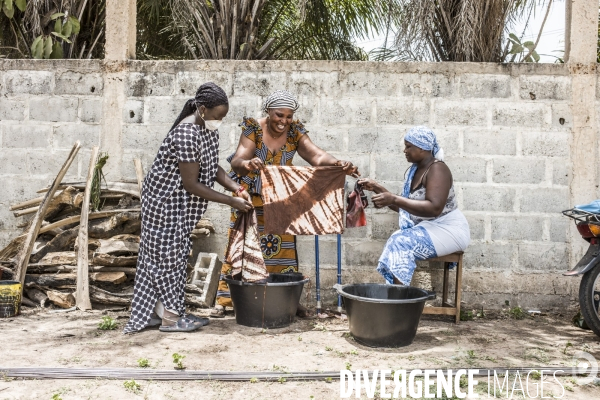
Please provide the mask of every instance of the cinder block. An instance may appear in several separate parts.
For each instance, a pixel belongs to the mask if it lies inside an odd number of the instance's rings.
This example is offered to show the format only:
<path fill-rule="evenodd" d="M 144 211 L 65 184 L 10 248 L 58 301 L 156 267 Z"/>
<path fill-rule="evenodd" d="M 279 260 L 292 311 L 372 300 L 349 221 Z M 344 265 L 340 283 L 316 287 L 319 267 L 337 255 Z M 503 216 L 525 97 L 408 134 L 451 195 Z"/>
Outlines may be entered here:
<path fill-rule="evenodd" d="M 197 300 L 205 307 L 209 308 L 213 306 L 216 297 L 217 289 L 221 271 L 222 263 L 219 259 L 217 253 L 208 253 L 202 252 L 197 255 L 192 275 L 191 283 L 197 285 L 202 289 L 202 293 Z"/>
<path fill-rule="evenodd" d="M 563 157 L 568 158 L 570 153 L 570 133 L 554 132 L 530 132 L 526 131 L 522 133 L 522 149 L 523 155 L 541 156 L 550 157 Z"/>
<path fill-rule="evenodd" d="M 20 121 L 24 120 L 25 116 L 25 111 L 26 107 L 24 101 L 19 101 L 11 100 L 4 98 L 0 102 L 0 121 L 11 120 Z"/>
<path fill-rule="evenodd" d="M 456 129 L 442 127 L 434 129 L 440 146 L 444 151 L 445 156 L 459 156 L 461 151 L 460 148 L 461 139 L 460 136 L 460 129 Z"/>
<path fill-rule="evenodd" d="M 382 152 L 394 154 L 398 157 L 403 157 L 404 143 L 403 138 L 406 130 L 402 128 L 368 127 L 347 128 L 348 140 L 348 150 L 360 153 L 373 153 Z"/>
<path fill-rule="evenodd" d="M 287 89 L 287 81 L 286 72 L 270 71 L 261 72 L 247 71 L 235 71 L 233 78 L 233 91 L 235 95 L 248 96 L 259 96 L 264 99 L 273 92 L 280 89 Z"/>
<path fill-rule="evenodd" d="M 342 84 L 340 80 L 338 72 L 311 71 L 291 71 L 288 78 L 289 90 L 297 96 L 299 100 L 308 99 L 322 98 L 325 97 L 339 98 L 342 90 Z"/>
<path fill-rule="evenodd" d="M 545 178 L 545 160 L 540 158 L 535 159 L 521 158 L 495 158 L 493 161 L 493 181 L 499 183 L 541 183 Z"/>
<path fill-rule="evenodd" d="M 47 94 L 51 93 L 52 89 L 54 74 L 53 72 L 41 71 L 18 71 L 13 70 L 9 71 L 6 71 L 4 75 L 7 93 L 22 94 Z"/>
<path fill-rule="evenodd" d="M 485 159 L 476 157 L 446 157 L 444 160 L 451 171 L 454 182 L 474 182 L 481 183 L 486 182 L 487 178 L 486 173 L 486 165 L 487 161 Z"/>
<path fill-rule="evenodd" d="M 572 110 L 569 104 L 563 103 L 555 103 L 551 105 L 552 113 L 552 128 L 570 131 L 573 126 L 573 117 Z"/>
<path fill-rule="evenodd" d="M 471 74 L 465 74 L 460 77 L 460 96 L 464 98 L 505 98 L 510 97 L 510 76 L 508 75 Z"/>
<path fill-rule="evenodd" d="M 77 120 L 78 108 L 78 98 L 73 98 L 51 97 L 49 98 L 32 98 L 30 101 L 30 108 L 29 112 L 31 120 L 40 121 L 63 122 L 73 122 Z"/>
<path fill-rule="evenodd" d="M 99 123 L 102 121 L 103 105 L 103 101 L 100 99 L 83 99 L 80 103 L 80 119 L 82 122 L 93 123 Z"/>
<path fill-rule="evenodd" d="M 425 125 L 429 123 L 429 103 L 417 101 L 401 101 L 377 100 L 377 125 Z"/>
<path fill-rule="evenodd" d="M 39 125 L 4 125 L 3 130 L 3 135 L 2 144 L 4 148 L 46 148 L 50 146 L 50 139 L 52 132 L 52 125 Z"/>
<path fill-rule="evenodd" d="M 99 125 L 77 124 L 62 124 L 54 127 L 53 146 L 58 149 L 70 149 L 78 139 L 81 143 L 82 148 L 89 148 L 100 145 L 100 133 L 101 129 Z"/>
<path fill-rule="evenodd" d="M 524 103 L 499 103 L 494 106 L 492 118 L 492 122 L 494 125 L 515 127 L 536 127 L 543 126 L 545 123 L 546 105 L 542 104 Z"/>
<path fill-rule="evenodd" d="M 506 271 L 512 269 L 516 255 L 517 248 L 517 244 L 503 244 L 492 242 L 471 242 L 464 255 L 464 269 L 469 270 L 494 269 L 500 271 Z"/>
<path fill-rule="evenodd" d="M 465 216 L 467 220 L 469 225 L 470 233 L 471 240 L 481 240 L 485 239 L 485 217 L 480 215 L 476 215 L 465 213 Z"/>
<path fill-rule="evenodd" d="M 372 124 L 372 110 L 375 105 L 373 99 L 351 99 L 346 98 L 338 100 L 321 100 L 320 121 L 322 125 L 327 125 L 336 126 L 342 124 L 346 124 L 356 126 L 363 126 Z"/>
<path fill-rule="evenodd" d="M 323 235 L 319 237 L 319 257 L 320 266 L 327 265 L 337 265 L 337 248 L 336 235 Z M 305 268 L 310 267 L 314 268 L 315 264 L 315 250 L 314 237 L 303 237 L 297 236 L 297 247 L 298 261 L 300 268 Z"/>
<path fill-rule="evenodd" d="M 168 73 L 161 73 L 157 72 L 153 73 L 145 73 L 133 72 L 128 75 L 126 94 L 129 97 L 158 96 L 168 96 L 173 94 L 174 88 L 175 75 Z"/>
<path fill-rule="evenodd" d="M 380 241 L 370 240 L 372 241 L 351 242 L 345 243 L 344 248 L 345 257 L 344 260 L 345 261 L 344 266 L 361 266 L 374 269 L 377 267 L 379 258 L 380 257 L 385 245 L 385 240 Z M 345 278 L 348 282 L 353 282 L 348 279 L 348 274 L 346 273 Z"/>
<path fill-rule="evenodd" d="M 49 152 L 40 150 L 30 150 L 27 155 L 30 174 L 36 176 L 41 176 L 54 177 L 59 172 L 68 156 L 70 151 L 66 150 L 58 150 Z M 65 180 L 72 179 L 77 179 L 79 176 L 79 160 L 82 154 L 78 154 L 76 158 L 71 165 L 65 176 Z"/>
<path fill-rule="evenodd" d="M 554 216 L 550 218 L 550 241 L 555 242 L 567 242 L 567 234 L 570 224 L 572 224 L 571 220 L 561 215 L 559 216 Z"/>
<path fill-rule="evenodd" d="M 514 216 L 506 217 L 501 217 L 493 216 L 491 219 L 491 224 L 492 228 L 491 235 L 492 240 L 508 240 L 521 241 L 525 240 L 534 241 L 541 241 L 543 234 L 543 218 L 539 217 Z"/>
<path fill-rule="evenodd" d="M 468 211 L 486 211 L 490 212 L 495 211 L 501 211 L 508 212 L 513 211 L 515 195 L 515 189 L 496 187 L 478 187 L 468 186 L 462 188 L 463 200 L 464 209 Z"/>
<path fill-rule="evenodd" d="M 134 100 L 130 99 L 126 101 L 126 102 L 122 112 L 123 123 L 142 123 L 143 121 L 144 106 L 144 102 L 140 100 Z M 176 116 L 172 119 L 175 120 Z"/>
<path fill-rule="evenodd" d="M 9 150 L 3 149 L 5 150 L 0 150 L 0 174 L 8 174 L 27 175 L 27 168 L 26 163 L 24 159 L 24 155 L 22 151 Z"/>
<path fill-rule="evenodd" d="M 405 173 L 411 164 L 406 159 L 403 153 L 398 154 L 382 153 L 376 153 L 372 155 L 375 165 L 375 179 L 379 180 L 400 181 L 404 180 Z"/>
<path fill-rule="evenodd" d="M 135 150 L 146 150 L 156 154 L 160 147 L 162 142 L 167 135 L 170 126 L 162 125 L 127 125 L 123 127 L 122 140 L 122 145 L 124 149 Z"/>
<path fill-rule="evenodd" d="M 568 254 L 566 244 L 562 243 L 548 243 L 539 242 L 535 243 L 520 243 L 518 246 L 518 269 L 525 269 L 529 271 L 564 271 L 569 269 Z"/>
<path fill-rule="evenodd" d="M 185 105 L 185 101 L 180 99 L 168 98 L 148 98 L 145 102 L 146 118 L 145 116 L 146 123 L 168 123 L 173 124 Z"/>
<path fill-rule="evenodd" d="M 479 126 L 483 126 L 487 125 L 487 111 L 489 106 L 483 103 L 467 102 L 455 102 L 439 101 L 434 104 L 434 120 L 436 126 L 443 125 L 458 125 Z"/>
<path fill-rule="evenodd" d="M 35 192 L 50 183 L 46 177 L 36 177 L 22 176 L 18 179 L 4 179 L 2 185 L 2 189 L 0 192 L 0 204 L 13 204 L 40 196 Z M 2 224 L 6 221 L 16 221 L 11 213 L 10 218 L 0 218 L 0 224 Z M 23 164 L 26 164 L 26 155 L 23 151 L 21 154 Z M 0 208 L 0 212 L 3 210 L 9 211 L 7 206 Z M 0 225 L 0 229 L 7 226 L 8 225 Z"/>
<path fill-rule="evenodd" d="M 372 236 L 373 240 L 378 240 L 387 241 L 392 234 L 399 229 L 399 214 L 395 212 L 391 211 L 390 212 L 374 214 L 371 215 L 372 227 L 371 225 L 372 232 Z"/>
<path fill-rule="evenodd" d="M 88 72 L 86 73 L 81 73 L 68 71 L 56 75 L 55 80 L 55 86 L 54 93 L 60 95 L 65 94 L 88 95 L 103 95 L 103 78 L 101 74 Z"/>
<path fill-rule="evenodd" d="M 483 128 L 477 129 L 468 129 L 464 133 L 464 145 L 463 143 L 464 152 L 468 154 L 479 155 L 516 155 L 516 134 L 514 130 L 487 130 Z"/>
<path fill-rule="evenodd" d="M 181 71 L 177 73 L 175 79 L 175 95 L 181 96 L 185 96 L 189 98 L 195 97 L 196 91 L 202 84 L 206 82 L 206 71 Z"/>
<path fill-rule="evenodd" d="M 313 129 L 309 135 L 310 138 L 317 146 L 326 151 L 338 151 L 343 150 L 344 146 L 344 139 L 346 128 L 326 127 L 320 128 L 316 127 L 316 129 Z"/>
<path fill-rule="evenodd" d="M 426 74 L 421 74 L 421 83 L 419 89 L 419 94 L 430 97 L 437 98 L 452 98 L 453 96 L 458 90 L 455 76 L 447 74 L 428 73 Z"/>
<path fill-rule="evenodd" d="M 526 100 L 569 100 L 571 97 L 571 78 L 568 76 L 554 76 L 550 75 L 538 76 L 528 76 L 522 75 L 520 78 L 520 98 Z"/>
<path fill-rule="evenodd" d="M 403 96 L 407 97 L 413 94 L 413 86 L 419 87 L 420 79 L 419 74 L 401 74 L 382 72 L 367 72 L 361 71 L 359 72 L 352 72 L 348 74 L 344 80 L 347 95 L 358 97 L 367 95 L 378 97 L 386 97 L 390 96 L 394 97 Z"/>
<path fill-rule="evenodd" d="M 562 185 L 566 186 L 569 184 L 571 176 L 571 163 L 566 159 L 558 159 L 552 161 L 553 165 L 552 164 L 553 170 L 553 184 L 558 185 Z"/>
<path fill-rule="evenodd" d="M 521 212 L 556 213 L 558 216 L 560 212 L 569 208 L 569 192 L 567 188 L 561 189 L 551 188 L 545 188 L 542 190 L 525 190 L 523 191 L 520 203 L 521 207 Z"/>
<path fill-rule="evenodd" d="M 362 177 L 368 177 L 371 175 L 370 164 L 370 156 L 367 154 L 360 154 L 348 152 L 332 152 L 328 152 L 339 160 L 349 161 L 359 168 L 358 169 Z M 294 165 L 301 165 L 300 163 L 301 157 L 296 156 L 294 159 Z"/>

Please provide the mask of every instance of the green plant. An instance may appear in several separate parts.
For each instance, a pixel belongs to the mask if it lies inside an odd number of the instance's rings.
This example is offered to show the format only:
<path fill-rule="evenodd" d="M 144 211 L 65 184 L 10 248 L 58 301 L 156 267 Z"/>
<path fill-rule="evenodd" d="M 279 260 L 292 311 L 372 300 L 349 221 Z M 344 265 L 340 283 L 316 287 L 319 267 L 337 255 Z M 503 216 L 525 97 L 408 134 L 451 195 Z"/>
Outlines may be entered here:
<path fill-rule="evenodd" d="M 14 17 L 15 7 L 19 9 L 22 12 L 24 12 L 26 8 L 26 0 L 3 0 L 1 6 L 2 10 L 6 16 L 7 17 L 11 19 Z"/>
<path fill-rule="evenodd" d="M 518 306 L 514 307 L 509 310 L 509 315 L 513 318 L 519 320 L 524 319 L 526 315 L 526 313 Z"/>
<path fill-rule="evenodd" d="M 94 168 L 92 181 L 90 193 L 90 203 L 93 211 L 98 211 L 101 207 L 101 196 L 100 198 L 101 190 L 101 184 L 103 179 L 106 184 L 106 181 L 102 170 L 106 163 L 109 157 L 108 153 L 104 152 L 99 154 Z"/>
<path fill-rule="evenodd" d="M 473 350 L 467 350 L 467 357 L 470 359 L 472 359 L 476 358 L 475 353 L 475 351 Z"/>
<path fill-rule="evenodd" d="M 256 377 L 252 377 L 250 380 L 250 383 L 257 383 L 259 381 Z"/>
<path fill-rule="evenodd" d="M 300 336 L 296 339 L 300 342 L 302 341 L 302 337 Z"/>
<path fill-rule="evenodd" d="M 333 348 L 329 346 L 326 346 L 325 349 L 327 351 L 333 351 Z"/>
<path fill-rule="evenodd" d="M 61 396 L 59 395 L 61 394 L 56 393 L 52 396 L 51 400 L 63 400 Z"/>
<path fill-rule="evenodd" d="M 533 41 L 529 41 L 521 42 L 519 38 L 513 33 L 509 33 L 509 41 L 512 46 L 509 52 L 510 55 L 513 55 L 513 61 L 518 54 L 522 56 L 517 62 L 539 62 L 540 58 L 539 54 L 535 50 L 536 45 Z"/>
<path fill-rule="evenodd" d="M 352 364 L 348 362 L 346 362 L 345 365 L 345 369 L 347 370 L 351 370 Z"/>
<path fill-rule="evenodd" d="M 173 353 L 172 358 L 173 358 L 173 362 L 176 366 L 175 365 L 175 369 L 178 369 L 182 370 L 186 368 L 183 364 L 183 359 L 187 356 L 177 353 Z"/>
<path fill-rule="evenodd" d="M 460 320 L 463 321 L 470 321 L 474 319 L 474 316 L 472 311 L 469 311 L 461 310 L 460 315 Z"/>
<path fill-rule="evenodd" d="M 50 20 L 54 22 L 53 31 L 48 35 L 40 35 L 35 38 L 31 46 L 31 54 L 33 58 L 40 59 L 59 59 L 64 58 L 63 47 L 63 43 L 73 43 L 69 38 L 79 33 L 80 29 L 80 22 L 76 17 L 61 12 L 50 15 Z"/>
<path fill-rule="evenodd" d="M 142 368 L 146 368 L 150 366 L 149 360 L 146 358 L 141 358 L 137 360 L 138 366 Z"/>
<path fill-rule="evenodd" d="M 359 354 L 357 350 L 356 349 L 352 349 L 350 352 L 351 355 L 357 355 Z"/>
<path fill-rule="evenodd" d="M 531 372 L 529 376 L 534 380 L 539 380 L 541 377 L 541 373 L 539 371 L 535 370 Z"/>
<path fill-rule="evenodd" d="M 328 378 L 325 378 L 325 382 L 328 383 L 332 383 L 333 381 L 334 380 L 330 377 L 326 377 Z"/>
<path fill-rule="evenodd" d="M 108 316 L 103 316 L 101 321 L 98 325 L 98 329 L 103 330 L 113 330 L 117 328 L 117 324 L 115 320 L 112 317 Z"/>
<path fill-rule="evenodd" d="M 568 341 L 565 346 L 564 351 L 563 349 L 563 354 L 567 355 L 565 354 L 567 354 L 567 350 L 568 348 L 573 346 L 571 342 Z"/>
<path fill-rule="evenodd" d="M 132 380 L 124 381 L 123 385 L 127 391 L 133 392 L 134 393 L 138 393 L 141 389 L 141 385 L 135 382 L 135 380 L 131 379 Z"/>
<path fill-rule="evenodd" d="M 286 382 L 286 378 L 282 377 L 280 377 L 277 381 L 280 383 L 284 383 Z"/>

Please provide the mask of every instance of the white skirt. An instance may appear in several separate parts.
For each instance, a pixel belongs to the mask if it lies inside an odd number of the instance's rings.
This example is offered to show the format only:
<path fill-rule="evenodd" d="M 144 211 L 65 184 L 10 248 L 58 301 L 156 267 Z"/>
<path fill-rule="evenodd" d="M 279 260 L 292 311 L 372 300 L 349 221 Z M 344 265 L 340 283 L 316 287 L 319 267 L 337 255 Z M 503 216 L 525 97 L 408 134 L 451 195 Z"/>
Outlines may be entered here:
<path fill-rule="evenodd" d="M 460 210 L 457 209 L 441 217 L 431 220 L 426 220 L 416 225 L 425 228 L 431 238 L 438 257 L 450 254 L 459 251 L 465 251 L 470 243 L 470 231 L 468 222 Z"/>

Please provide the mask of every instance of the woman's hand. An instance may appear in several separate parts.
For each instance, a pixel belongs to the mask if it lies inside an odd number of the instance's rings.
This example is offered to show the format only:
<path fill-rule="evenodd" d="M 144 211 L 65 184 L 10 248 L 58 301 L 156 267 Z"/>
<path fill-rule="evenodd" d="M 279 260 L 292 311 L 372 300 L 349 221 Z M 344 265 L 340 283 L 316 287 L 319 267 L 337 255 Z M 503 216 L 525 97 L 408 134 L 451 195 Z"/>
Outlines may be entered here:
<path fill-rule="evenodd" d="M 360 185 L 361 185 L 364 190 L 366 190 L 378 193 L 381 192 L 381 187 L 375 180 L 369 179 L 361 179 L 356 182 Z"/>
<path fill-rule="evenodd" d="M 264 164 L 262 160 L 257 157 L 255 157 L 249 160 L 245 160 L 242 165 L 248 171 L 262 170 L 264 168 Z"/>
<path fill-rule="evenodd" d="M 335 164 L 334 165 L 338 166 L 342 166 L 347 175 L 351 175 L 360 176 L 360 174 L 358 171 L 358 167 L 353 165 L 351 162 L 342 160 L 337 160 Z"/>
<path fill-rule="evenodd" d="M 250 201 L 250 197 L 249 193 L 245 190 L 241 190 L 243 191 L 236 192 L 238 197 L 243 198 L 245 200 Z"/>
<path fill-rule="evenodd" d="M 253 208 L 253 205 L 248 200 L 241 197 L 230 197 L 230 200 L 229 205 L 234 208 L 245 213 Z"/>
<path fill-rule="evenodd" d="M 393 205 L 395 200 L 395 195 L 389 192 L 381 192 L 383 193 L 379 193 L 372 196 L 371 199 L 376 208 L 380 208 L 388 206 Z"/>

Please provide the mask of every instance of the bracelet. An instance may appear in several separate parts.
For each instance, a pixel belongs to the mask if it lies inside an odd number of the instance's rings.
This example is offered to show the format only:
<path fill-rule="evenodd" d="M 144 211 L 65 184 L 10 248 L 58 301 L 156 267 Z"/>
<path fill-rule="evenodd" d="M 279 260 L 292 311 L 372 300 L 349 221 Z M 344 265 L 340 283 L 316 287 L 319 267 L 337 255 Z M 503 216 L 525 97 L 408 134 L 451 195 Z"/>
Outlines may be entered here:
<path fill-rule="evenodd" d="M 235 192 L 235 194 L 239 196 L 240 193 L 246 190 L 245 189 L 244 187 L 240 185 L 238 189 Z"/>

